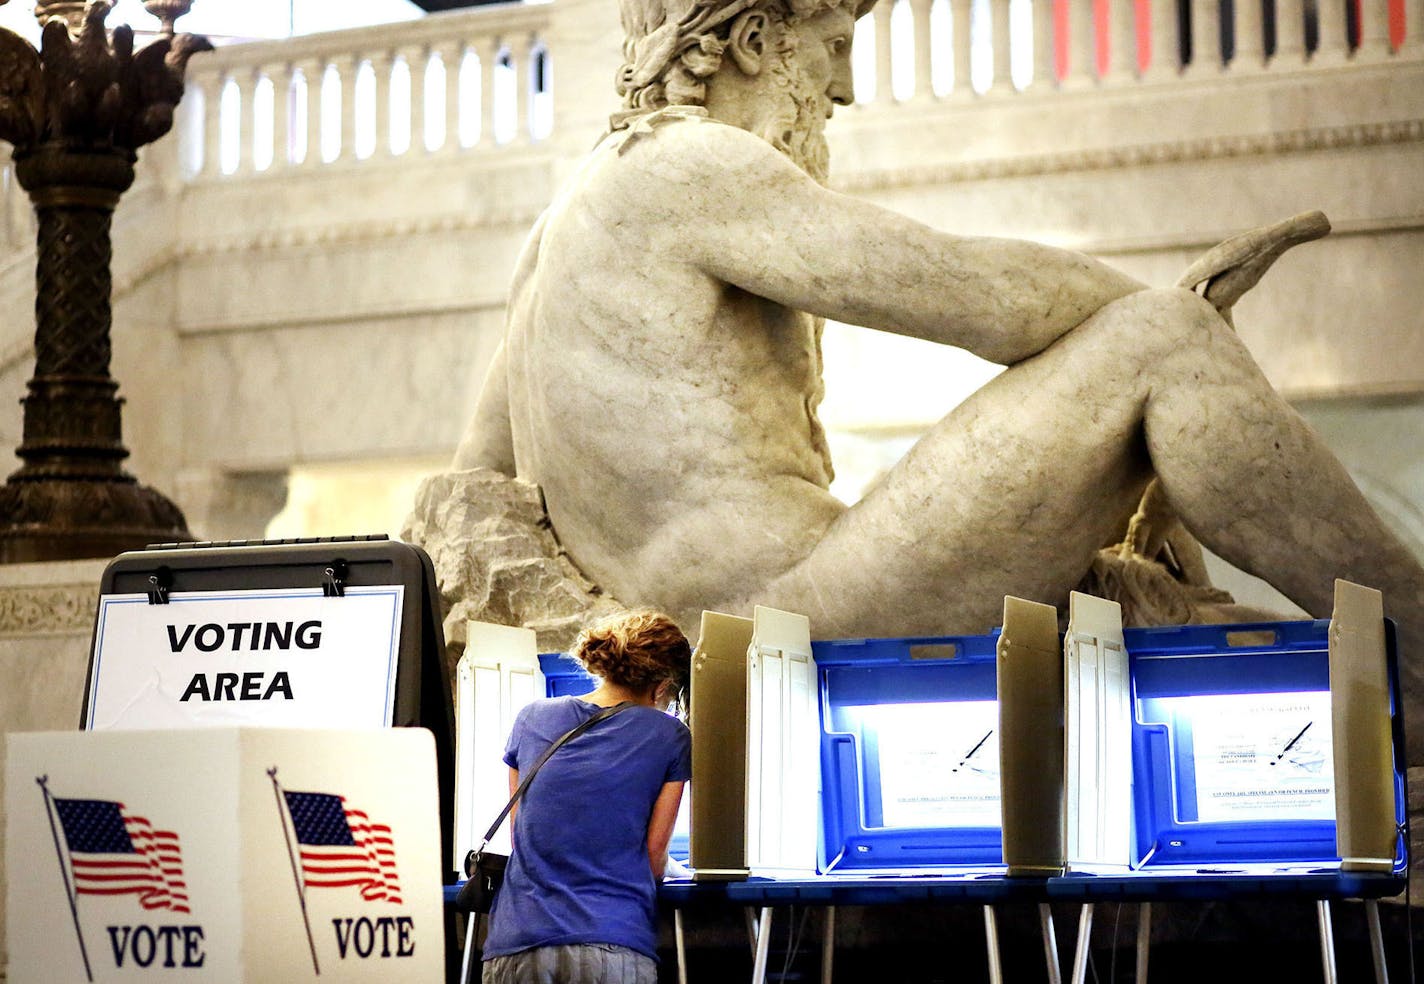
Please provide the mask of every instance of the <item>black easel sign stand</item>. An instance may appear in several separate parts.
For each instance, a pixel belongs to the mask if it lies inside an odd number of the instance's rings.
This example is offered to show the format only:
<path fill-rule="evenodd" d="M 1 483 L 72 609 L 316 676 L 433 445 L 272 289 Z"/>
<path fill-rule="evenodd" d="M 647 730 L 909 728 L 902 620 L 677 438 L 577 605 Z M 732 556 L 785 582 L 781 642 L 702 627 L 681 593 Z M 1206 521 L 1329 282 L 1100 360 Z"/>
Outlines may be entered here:
<path fill-rule="evenodd" d="M 435 736 L 445 858 L 453 823 L 454 719 L 436 580 L 431 559 L 418 547 L 374 536 L 291 540 L 161 545 L 119 555 L 104 571 L 81 725 L 87 729 L 254 725 L 338 728 L 394 726 L 427 728 Z"/>

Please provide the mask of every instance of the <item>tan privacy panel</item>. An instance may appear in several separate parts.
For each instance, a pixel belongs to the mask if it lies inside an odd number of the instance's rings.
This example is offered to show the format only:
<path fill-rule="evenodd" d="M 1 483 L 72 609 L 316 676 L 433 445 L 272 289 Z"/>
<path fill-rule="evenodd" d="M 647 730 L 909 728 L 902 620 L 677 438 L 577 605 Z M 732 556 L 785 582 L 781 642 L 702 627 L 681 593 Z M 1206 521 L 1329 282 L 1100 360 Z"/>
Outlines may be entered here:
<path fill-rule="evenodd" d="M 1334 608 L 1329 633 L 1329 674 L 1335 774 L 1337 849 L 1346 870 L 1391 870 L 1397 839 L 1385 632 L 1382 596 L 1378 590 L 1336 579 Z"/>
<path fill-rule="evenodd" d="M 1063 665 L 1055 607 L 1006 596 L 1002 634 L 997 647 L 997 678 L 1000 738 L 1004 861 L 1009 875 L 1052 875 L 1061 873 L 1064 863 L 1064 766 Z"/>
<path fill-rule="evenodd" d="M 690 863 L 699 879 L 739 878 L 747 876 L 745 827 L 747 747 L 747 654 L 752 642 L 753 620 L 714 612 L 703 612 L 699 641 L 692 660 L 691 705 L 692 757 Z"/>

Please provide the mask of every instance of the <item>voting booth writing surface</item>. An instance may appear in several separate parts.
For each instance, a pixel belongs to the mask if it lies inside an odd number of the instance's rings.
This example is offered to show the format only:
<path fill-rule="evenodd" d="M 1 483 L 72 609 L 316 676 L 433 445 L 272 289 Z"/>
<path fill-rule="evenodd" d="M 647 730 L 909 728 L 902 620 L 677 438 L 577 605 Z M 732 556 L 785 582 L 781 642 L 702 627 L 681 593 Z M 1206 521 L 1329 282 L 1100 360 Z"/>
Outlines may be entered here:
<path fill-rule="evenodd" d="M 424 727 L 434 735 L 440 791 L 441 835 L 448 844 L 453 823 L 454 723 L 436 580 L 430 559 L 419 547 L 376 536 L 235 543 L 171 544 L 121 554 L 104 570 L 81 724 L 87 730 L 252 726 L 275 727 Z"/>
<path fill-rule="evenodd" d="M 27 733 L 8 736 L 6 766 L 8 979 L 16 984 L 171 980 L 264 984 L 275 981 L 428 982 L 442 979 L 445 962 L 434 740 L 425 729 L 333 730 L 207 727 L 195 730 Z"/>

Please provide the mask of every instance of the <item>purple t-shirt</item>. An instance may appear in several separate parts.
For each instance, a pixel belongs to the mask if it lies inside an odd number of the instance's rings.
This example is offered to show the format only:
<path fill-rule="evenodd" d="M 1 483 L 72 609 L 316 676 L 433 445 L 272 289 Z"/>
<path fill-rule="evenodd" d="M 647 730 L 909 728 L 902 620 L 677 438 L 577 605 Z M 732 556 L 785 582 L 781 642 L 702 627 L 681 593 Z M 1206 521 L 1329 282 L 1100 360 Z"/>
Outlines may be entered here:
<path fill-rule="evenodd" d="M 680 721 L 651 707 L 631 706 L 562 746 L 542 767 L 521 800 L 513 830 L 513 848 L 503 885 L 495 900 L 483 954 L 486 959 L 540 946 L 602 942 L 627 947 L 656 959 L 656 884 L 649 866 L 646 843 L 652 807 L 665 783 L 690 779 L 690 732 Z M 597 706 L 572 696 L 533 701 L 517 714 L 503 760 L 522 773 L 560 736 L 600 711 Z"/>

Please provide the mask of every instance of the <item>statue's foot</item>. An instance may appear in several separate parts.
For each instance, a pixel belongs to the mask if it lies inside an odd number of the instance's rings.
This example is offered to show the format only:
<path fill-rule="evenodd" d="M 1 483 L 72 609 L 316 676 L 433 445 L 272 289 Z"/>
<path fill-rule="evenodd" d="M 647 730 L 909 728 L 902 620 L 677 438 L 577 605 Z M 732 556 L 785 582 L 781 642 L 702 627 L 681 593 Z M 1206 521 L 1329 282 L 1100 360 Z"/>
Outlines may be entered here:
<path fill-rule="evenodd" d="M 1200 291 L 1229 321 L 1229 311 L 1239 299 L 1256 284 L 1275 261 L 1290 247 L 1325 236 L 1330 230 L 1330 223 L 1323 213 L 1317 210 L 1299 214 L 1281 222 L 1251 230 L 1228 239 L 1209 250 L 1194 262 L 1178 282 L 1178 286 Z"/>

